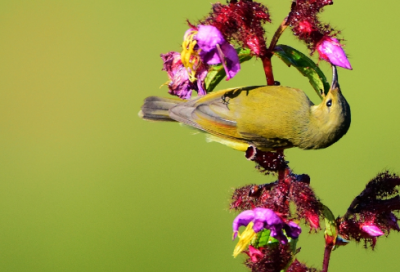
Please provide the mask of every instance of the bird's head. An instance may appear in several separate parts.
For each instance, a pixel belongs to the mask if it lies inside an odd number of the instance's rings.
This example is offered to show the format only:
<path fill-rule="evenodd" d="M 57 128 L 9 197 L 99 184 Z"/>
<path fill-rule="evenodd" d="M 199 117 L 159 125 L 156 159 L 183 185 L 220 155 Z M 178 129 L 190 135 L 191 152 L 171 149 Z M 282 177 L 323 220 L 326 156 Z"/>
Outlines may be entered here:
<path fill-rule="evenodd" d="M 342 93 L 339 84 L 337 71 L 335 65 L 332 66 L 333 72 L 332 83 L 329 92 L 323 97 L 323 101 L 318 105 L 312 107 L 312 114 L 315 118 L 314 117 L 315 124 L 322 130 L 326 133 L 332 135 L 332 137 L 339 137 L 339 138 L 345 134 L 349 128 L 351 119 L 350 111 L 350 107 Z"/>

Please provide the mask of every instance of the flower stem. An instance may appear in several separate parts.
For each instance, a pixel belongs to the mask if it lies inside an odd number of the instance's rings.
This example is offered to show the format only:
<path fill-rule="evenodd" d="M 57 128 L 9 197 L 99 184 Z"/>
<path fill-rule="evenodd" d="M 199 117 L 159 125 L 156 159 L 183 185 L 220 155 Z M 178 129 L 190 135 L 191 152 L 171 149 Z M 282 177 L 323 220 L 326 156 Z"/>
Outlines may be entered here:
<path fill-rule="evenodd" d="M 322 272 L 328 272 L 328 268 L 330 259 L 330 257 L 333 247 L 332 245 L 325 245 L 324 257 L 323 262 L 323 267 Z"/>
<path fill-rule="evenodd" d="M 262 59 L 264 70 L 266 77 L 267 81 L 267 85 L 275 85 L 275 82 L 273 74 L 272 67 L 271 59 L 273 55 L 273 51 L 278 41 L 282 34 L 288 26 L 291 19 L 291 15 L 294 8 L 296 4 L 296 1 L 293 1 L 292 4 L 291 11 L 288 16 L 284 19 L 276 31 L 273 37 L 269 47 L 266 51 L 265 55 L 261 57 Z"/>
<path fill-rule="evenodd" d="M 274 49 L 280 37 L 284 31 L 287 27 L 288 26 L 288 22 L 289 16 L 285 18 L 279 27 L 276 31 L 273 37 L 269 47 L 268 51 L 273 52 Z"/>
<path fill-rule="evenodd" d="M 271 58 L 272 55 L 267 54 L 267 56 L 263 57 L 262 56 L 262 61 L 266 78 L 267 81 L 267 85 L 274 85 L 275 81 L 274 79 L 272 67 Z"/>

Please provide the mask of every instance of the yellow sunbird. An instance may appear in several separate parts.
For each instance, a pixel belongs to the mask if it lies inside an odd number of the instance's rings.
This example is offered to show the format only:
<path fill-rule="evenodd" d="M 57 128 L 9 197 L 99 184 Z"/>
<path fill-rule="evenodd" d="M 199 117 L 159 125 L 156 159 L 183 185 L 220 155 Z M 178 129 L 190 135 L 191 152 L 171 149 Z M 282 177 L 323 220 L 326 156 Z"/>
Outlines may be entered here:
<path fill-rule="evenodd" d="M 302 149 L 316 149 L 325 148 L 336 142 L 348 131 L 351 121 L 350 107 L 340 89 L 336 68 L 333 66 L 333 78 L 329 92 L 323 96 L 322 102 L 318 105 L 314 105 L 302 90 L 280 86 L 255 86 L 222 90 L 189 100 L 184 100 L 171 98 L 151 97 L 146 98 L 139 115 L 143 119 L 155 121 L 176 121 L 208 133 L 208 139 L 219 142 L 238 150 L 245 151 L 251 144 L 262 151 L 269 151 L 294 147 L 298 147 Z"/>

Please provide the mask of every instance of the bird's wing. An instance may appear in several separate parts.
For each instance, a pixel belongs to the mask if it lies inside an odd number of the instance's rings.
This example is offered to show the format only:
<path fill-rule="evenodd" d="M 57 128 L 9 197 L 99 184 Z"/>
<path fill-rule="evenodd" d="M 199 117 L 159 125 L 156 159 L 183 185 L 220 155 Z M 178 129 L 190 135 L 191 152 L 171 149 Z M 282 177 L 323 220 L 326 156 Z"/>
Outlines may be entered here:
<path fill-rule="evenodd" d="M 234 117 L 227 104 L 223 100 L 221 94 L 212 99 L 209 99 L 200 103 L 199 99 L 180 104 L 172 108 L 169 113 L 172 118 L 182 123 L 207 132 L 214 135 L 222 137 L 235 138 L 238 136 L 236 122 Z"/>
<path fill-rule="evenodd" d="M 245 88 L 239 88 L 222 91 L 210 94 L 204 97 L 200 97 L 178 105 L 169 110 L 169 114 L 171 118 L 185 124 L 226 140 L 248 145 L 252 144 L 259 148 L 266 150 L 271 150 L 281 148 L 288 148 L 293 146 L 290 140 L 278 138 L 267 138 L 248 131 L 244 131 L 238 126 L 234 108 L 240 96 L 247 97 L 249 92 L 260 87 L 247 87 Z"/>
<path fill-rule="evenodd" d="M 269 150 L 284 149 L 288 148 L 293 147 L 293 145 L 291 141 L 287 139 L 279 138 L 266 138 L 256 134 L 252 133 L 244 132 L 240 132 L 239 130 L 239 134 L 245 139 L 249 142 L 250 142 L 255 146 L 260 149 L 268 151 Z"/>

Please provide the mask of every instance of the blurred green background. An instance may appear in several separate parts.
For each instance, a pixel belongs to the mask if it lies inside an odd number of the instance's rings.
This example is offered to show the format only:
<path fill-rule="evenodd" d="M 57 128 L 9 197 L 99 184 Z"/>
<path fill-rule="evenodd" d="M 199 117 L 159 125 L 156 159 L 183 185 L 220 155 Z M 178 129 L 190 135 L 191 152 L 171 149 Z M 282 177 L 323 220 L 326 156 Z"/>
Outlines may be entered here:
<path fill-rule="evenodd" d="M 159 88 L 167 79 L 159 54 L 179 50 L 187 19 L 194 21 L 209 13 L 211 1 L 106 1 L 64 0 L 4 1 L 0 1 L 0 271 L 247 271 L 242 264 L 243 256 L 233 260 L 232 253 L 235 243 L 231 241 L 231 224 L 235 215 L 227 210 L 232 188 L 251 183 L 264 183 L 274 180 L 258 173 L 251 162 L 245 160 L 243 154 L 216 143 L 206 143 L 203 135 L 192 136 L 192 131 L 171 123 L 161 124 L 142 121 L 136 116 L 144 98 L 151 95 L 167 95 L 167 87 Z M 321 19 L 342 30 L 353 71 L 339 69 L 341 87 L 352 108 L 352 123 L 349 133 L 336 144 L 326 150 L 308 151 L 293 149 L 285 152 L 295 173 L 308 173 L 318 195 L 337 215 L 343 214 L 351 201 L 374 175 L 385 169 L 399 171 L 400 144 L 398 140 L 400 115 L 398 77 L 399 56 L 396 52 L 399 39 L 395 32 L 398 22 L 398 1 L 390 0 L 381 5 L 368 5 L 363 1 L 336 0 L 334 6 L 328 6 Z M 379 238 L 375 252 L 353 243 L 334 252 L 332 256 L 330 271 L 397 271 L 400 234 L 392 233 L 390 238 Z M 299 259 L 321 268 L 324 243 L 322 233 L 311 236 L 306 228 L 301 238 Z M 293 68 L 288 68 L 274 58 L 275 76 L 282 84 L 304 89 L 316 103 L 318 99 L 307 81 Z M 221 83 L 221 88 L 265 83 L 260 61 L 250 61 L 242 66 L 242 71 L 232 81 Z M 291 1 L 261 1 L 270 8 L 274 25 L 266 26 L 269 38 L 288 11 Z M 281 43 L 289 43 L 305 52 L 305 46 L 296 41 L 288 30 L 282 37 Z M 321 62 L 321 67 L 330 79 L 330 66 Z"/>

